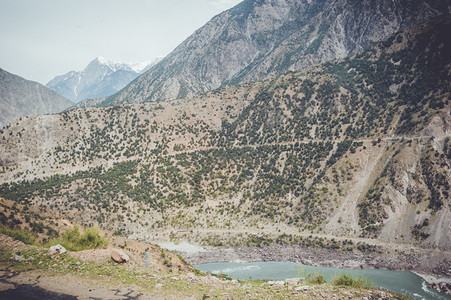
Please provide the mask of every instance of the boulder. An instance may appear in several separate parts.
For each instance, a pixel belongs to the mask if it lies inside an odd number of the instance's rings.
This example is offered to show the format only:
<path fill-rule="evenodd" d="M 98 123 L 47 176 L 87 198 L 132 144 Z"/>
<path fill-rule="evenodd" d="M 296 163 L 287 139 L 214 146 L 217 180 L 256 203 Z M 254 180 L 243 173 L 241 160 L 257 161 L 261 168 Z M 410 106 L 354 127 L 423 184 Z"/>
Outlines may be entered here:
<path fill-rule="evenodd" d="M 21 261 L 25 260 L 24 257 L 21 256 L 17 254 L 14 254 L 13 256 L 13 260 L 16 261 Z"/>
<path fill-rule="evenodd" d="M 61 254 L 66 253 L 67 251 L 62 245 L 58 244 L 57 245 L 51 246 L 49 250 L 49 251 L 50 256 L 57 256 Z"/>
<path fill-rule="evenodd" d="M 118 263 L 124 263 L 129 261 L 130 259 L 128 255 L 121 250 L 114 249 L 112 250 L 111 251 L 110 255 L 112 259 L 112 260 Z"/>

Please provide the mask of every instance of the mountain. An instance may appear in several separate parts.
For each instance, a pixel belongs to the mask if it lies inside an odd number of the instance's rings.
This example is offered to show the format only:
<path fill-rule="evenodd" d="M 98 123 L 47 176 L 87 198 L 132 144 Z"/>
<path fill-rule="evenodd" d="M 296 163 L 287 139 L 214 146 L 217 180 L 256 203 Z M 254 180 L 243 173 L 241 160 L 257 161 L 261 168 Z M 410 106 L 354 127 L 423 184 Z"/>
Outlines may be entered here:
<path fill-rule="evenodd" d="M 86 68 L 82 72 L 71 71 L 66 74 L 58 76 L 49 82 L 46 86 L 56 91 L 62 95 L 76 102 L 79 102 L 86 99 L 99 98 L 112 95 L 123 88 L 134 79 L 157 63 L 161 59 L 156 59 L 150 62 L 136 63 L 129 64 L 118 62 L 111 62 L 101 57 L 98 57 L 90 62 Z"/>
<path fill-rule="evenodd" d="M 397 0 L 393 1 L 379 0 L 374 1 L 336 0 L 246 0 L 233 8 L 215 17 L 186 40 L 151 70 L 126 87 L 123 91 L 106 99 L 101 105 L 109 105 L 184 98 L 218 88 L 224 85 L 246 83 L 272 78 L 289 70 L 293 71 L 360 52 L 374 43 L 402 29 L 425 21 L 433 17 L 450 11 L 449 0 Z"/>
<path fill-rule="evenodd" d="M 78 109 L 59 114 L 25 119 L 0 132 L 0 196 L 4 198 L 79 224 L 96 225 L 126 236 L 146 240 L 177 240 L 181 238 L 205 245 L 239 247 L 244 246 L 285 245 L 314 246 L 353 255 L 357 250 L 379 255 L 384 247 L 395 247 L 398 256 L 414 258 L 413 246 L 438 251 L 445 261 L 441 262 L 444 267 L 451 247 L 450 216 L 451 154 L 450 79 L 451 61 L 451 16 L 445 15 L 397 33 L 356 55 L 278 76 L 270 80 L 221 88 L 190 99 Z M 436 272 L 451 275 L 448 267 Z"/>
<path fill-rule="evenodd" d="M 34 116 L 60 112 L 74 104 L 74 103 L 55 92 L 36 82 L 30 81 L 8 72 L 0 68 L 0 128 L 7 124 L 20 118 L 28 116 Z"/>

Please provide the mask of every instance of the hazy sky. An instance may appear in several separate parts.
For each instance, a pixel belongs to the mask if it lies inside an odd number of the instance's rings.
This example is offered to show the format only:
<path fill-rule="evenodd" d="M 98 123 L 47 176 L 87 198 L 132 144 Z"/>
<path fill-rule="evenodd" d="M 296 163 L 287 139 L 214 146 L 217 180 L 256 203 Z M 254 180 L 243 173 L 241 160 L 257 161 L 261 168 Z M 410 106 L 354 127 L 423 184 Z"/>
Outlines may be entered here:
<path fill-rule="evenodd" d="M 241 0 L 0 0 L 0 67 L 13 74 L 45 84 L 54 77 L 72 70 L 80 71 L 95 57 L 102 56 L 109 60 L 129 62 L 147 61 L 159 56 L 166 56 L 180 43 L 214 16 L 238 4 Z"/>

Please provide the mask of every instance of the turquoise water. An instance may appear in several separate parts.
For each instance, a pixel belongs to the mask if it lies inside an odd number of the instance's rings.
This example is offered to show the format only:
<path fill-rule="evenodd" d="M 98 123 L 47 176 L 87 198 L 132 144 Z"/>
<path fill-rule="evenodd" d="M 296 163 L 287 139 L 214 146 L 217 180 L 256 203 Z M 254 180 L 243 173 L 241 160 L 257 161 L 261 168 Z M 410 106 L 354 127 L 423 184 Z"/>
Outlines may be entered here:
<path fill-rule="evenodd" d="M 329 283 L 333 282 L 333 278 L 344 273 L 350 274 L 354 277 L 363 277 L 369 280 L 372 286 L 382 288 L 403 294 L 415 299 L 451 299 L 451 297 L 432 289 L 427 288 L 426 282 L 419 276 L 409 271 L 393 271 L 377 269 L 342 269 L 323 267 L 317 267 L 307 266 L 290 262 L 251 262 L 247 263 L 210 263 L 195 265 L 196 268 L 204 272 L 210 272 L 214 274 L 224 273 L 235 279 L 247 280 L 250 279 L 258 280 L 262 279 L 273 280 L 279 280 L 297 277 L 304 277 L 309 273 L 321 273 Z"/>

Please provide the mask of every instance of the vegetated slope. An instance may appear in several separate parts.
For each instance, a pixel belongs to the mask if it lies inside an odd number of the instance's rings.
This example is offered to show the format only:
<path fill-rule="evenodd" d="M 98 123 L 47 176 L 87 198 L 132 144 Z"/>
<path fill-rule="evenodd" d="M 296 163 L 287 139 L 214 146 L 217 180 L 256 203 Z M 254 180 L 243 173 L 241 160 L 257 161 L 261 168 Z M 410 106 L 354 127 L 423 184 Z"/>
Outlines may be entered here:
<path fill-rule="evenodd" d="M 94 99 L 109 96 L 120 90 L 141 74 L 157 63 L 160 59 L 139 64 L 130 64 L 118 62 L 111 62 L 101 57 L 98 57 L 90 62 L 84 70 L 79 72 L 73 71 L 67 73 L 56 77 L 49 82 L 46 86 L 56 91 L 67 98 L 77 102 L 87 99 Z"/>
<path fill-rule="evenodd" d="M 107 98 L 101 105 L 109 105 L 185 98 L 226 85 L 252 82 L 272 78 L 289 70 L 294 71 L 316 64 L 340 58 L 360 52 L 375 42 L 386 38 L 397 31 L 425 21 L 433 17 L 450 11 L 448 1 L 409 1 L 405 0 L 389 1 L 378 0 L 374 1 L 328 0 L 311 1 L 287 0 L 246 0 L 235 7 L 215 17 L 186 40 L 158 64 L 119 93 Z"/>
<path fill-rule="evenodd" d="M 320 233 L 348 237 L 379 237 L 388 242 L 410 243 L 450 250 L 449 192 L 451 151 L 450 132 L 450 42 L 451 18 L 445 16 L 396 34 L 357 56 L 284 75 L 270 81 L 221 89 L 187 100 L 81 109 L 50 116 L 28 119 L 1 131 L 0 152 L 2 170 L 0 196 L 86 224 L 93 223 L 125 235 L 152 240 L 166 235 L 176 238 L 184 235 L 205 244 L 258 245 L 265 243 L 303 243 L 335 248 L 361 247 L 351 243 L 298 238 L 298 234 Z"/>
<path fill-rule="evenodd" d="M 52 113 L 60 112 L 73 105 L 73 103 L 59 94 L 36 82 L 30 81 L 1 69 L 0 70 L 0 128 L 7 124 L 22 117 L 29 116 L 34 116 Z"/>

